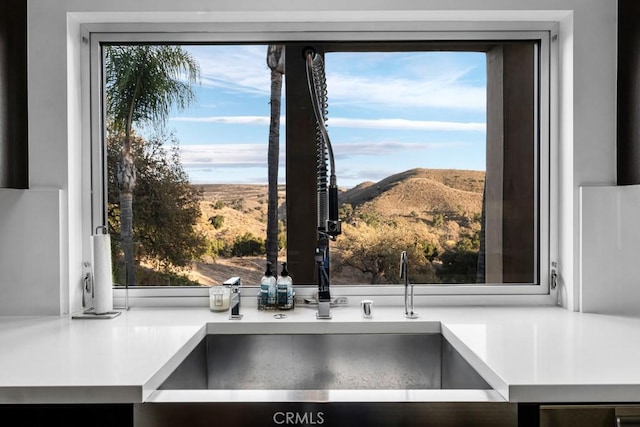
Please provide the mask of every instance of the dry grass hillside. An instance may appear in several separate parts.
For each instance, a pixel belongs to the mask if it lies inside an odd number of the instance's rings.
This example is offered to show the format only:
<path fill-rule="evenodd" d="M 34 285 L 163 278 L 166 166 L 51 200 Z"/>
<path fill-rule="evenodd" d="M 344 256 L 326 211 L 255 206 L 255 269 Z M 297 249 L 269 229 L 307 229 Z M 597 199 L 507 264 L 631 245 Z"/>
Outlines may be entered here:
<path fill-rule="evenodd" d="M 196 227 L 206 238 L 210 242 L 218 241 L 231 245 L 235 239 L 247 233 L 263 239 L 266 237 L 267 201 L 268 189 L 266 185 L 220 184 L 207 184 L 198 186 L 203 192 L 203 199 L 200 204 L 202 215 Z M 201 260 L 194 262 L 191 269 L 187 274 L 189 278 L 198 282 L 203 285 L 212 285 L 221 283 L 233 276 L 241 276 L 246 284 L 258 284 L 264 270 L 264 257 L 213 257 L 208 255 Z M 279 190 L 279 217 L 284 219 L 284 211 L 285 189 L 283 185 Z M 214 217 L 222 217 L 221 223 L 217 229 L 212 223 Z"/>
<path fill-rule="evenodd" d="M 426 169 L 413 169 L 408 171 L 393 175 L 376 183 L 366 182 L 341 194 L 341 203 L 349 203 L 354 207 L 367 206 L 372 210 L 388 216 L 395 215 L 402 215 L 413 211 L 418 212 L 439 213 L 480 212 L 481 208 L 485 173 L 481 171 Z"/>
<path fill-rule="evenodd" d="M 198 187 L 203 190 L 203 200 L 200 204 L 202 215 L 199 227 L 209 239 L 227 237 L 231 239 L 248 232 L 256 236 L 266 236 L 267 206 L 267 185 L 219 184 L 207 184 Z M 280 219 L 284 217 L 285 189 L 283 185 L 279 190 Z M 222 226 L 217 230 L 209 223 L 209 218 L 216 216 L 220 215 L 224 218 Z"/>
<path fill-rule="evenodd" d="M 344 219 L 349 225 L 349 231 L 357 233 L 364 220 L 370 227 L 372 218 L 380 224 L 400 223 L 407 232 L 412 227 L 427 227 L 429 235 L 433 236 L 434 244 L 441 248 L 451 246 L 462 235 L 476 232 L 479 228 L 485 172 L 479 171 L 423 169 L 414 169 L 385 178 L 377 183 L 367 182 L 340 193 L 340 205 L 347 204 L 351 206 L 349 217 Z M 202 217 L 197 227 L 211 241 L 224 241 L 228 243 L 248 232 L 257 237 L 264 239 L 266 233 L 267 185 L 244 185 L 210 184 L 201 186 L 204 197 L 201 203 Z M 264 268 L 264 256 L 252 257 L 209 257 L 195 263 L 189 277 L 205 285 L 219 283 L 234 275 L 240 275 L 247 284 L 257 284 Z M 279 191 L 279 210 L 281 219 L 285 218 L 285 190 L 282 186 Z M 224 218 L 216 229 L 211 220 L 216 216 Z M 345 275 L 353 276 L 354 271 L 344 271 Z"/>

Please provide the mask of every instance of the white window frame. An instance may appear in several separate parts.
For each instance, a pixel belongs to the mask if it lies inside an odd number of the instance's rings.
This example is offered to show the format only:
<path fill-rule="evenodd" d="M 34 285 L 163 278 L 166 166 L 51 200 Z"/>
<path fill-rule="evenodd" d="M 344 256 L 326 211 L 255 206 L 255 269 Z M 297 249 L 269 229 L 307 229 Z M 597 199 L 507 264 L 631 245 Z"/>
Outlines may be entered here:
<path fill-rule="evenodd" d="M 328 23 L 221 23 L 213 24 L 195 23 L 121 24 L 86 24 L 82 26 L 82 37 L 89 41 L 89 49 L 85 49 L 83 56 L 83 88 L 89 93 L 90 107 L 86 125 L 90 127 L 91 149 L 85 158 L 92 166 L 85 174 L 90 175 L 92 186 L 87 202 L 92 208 L 90 222 L 92 230 L 105 219 L 106 170 L 104 163 L 102 118 L 104 114 L 101 85 L 102 60 L 100 47 L 102 43 L 136 42 L 217 43 L 250 42 L 260 44 L 301 41 L 407 41 L 540 40 L 540 100 L 538 170 L 539 195 L 538 218 L 535 226 L 540 228 L 538 284 L 415 285 L 416 304 L 459 305 L 476 305 L 555 304 L 558 300 L 557 289 L 551 287 L 551 262 L 557 262 L 559 213 L 556 204 L 558 189 L 557 171 L 558 133 L 557 79 L 558 61 L 558 26 L 556 22 L 462 22 L 458 23 L 436 22 L 391 22 L 381 23 L 351 22 Z M 178 288 L 156 287 L 134 287 L 127 291 L 127 306 L 206 305 L 208 287 Z M 383 304 L 402 304 L 403 286 L 393 285 L 334 286 L 332 294 L 348 296 L 365 296 L 377 299 Z M 313 286 L 295 288 L 298 296 L 312 296 L 316 290 Z M 124 289 L 116 288 L 114 294 L 116 307 L 124 305 Z M 249 290 L 244 297 L 254 295 Z"/>

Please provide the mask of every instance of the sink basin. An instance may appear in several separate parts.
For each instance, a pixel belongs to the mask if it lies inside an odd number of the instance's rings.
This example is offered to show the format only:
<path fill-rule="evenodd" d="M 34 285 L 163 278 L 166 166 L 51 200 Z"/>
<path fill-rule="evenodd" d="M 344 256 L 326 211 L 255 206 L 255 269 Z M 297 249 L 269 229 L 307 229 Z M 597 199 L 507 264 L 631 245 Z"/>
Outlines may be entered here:
<path fill-rule="evenodd" d="M 382 333 L 332 334 L 272 334 L 268 335 L 248 334 L 208 334 L 161 385 L 159 390 L 403 390 L 464 389 L 487 390 L 492 388 L 483 379 L 440 333 L 420 333 L 416 334 Z"/>
<path fill-rule="evenodd" d="M 319 331 L 299 333 L 254 334 L 247 330 L 237 333 L 244 325 L 237 323 L 238 330 L 204 335 L 189 354 L 166 376 L 164 381 L 141 403 L 134 404 L 134 426 L 139 427 L 163 427 L 223 425 L 227 426 L 258 427 L 273 425 L 387 426 L 392 425 L 412 426 L 435 425 L 442 427 L 514 427 L 518 425 L 518 405 L 507 401 L 489 385 L 439 332 L 355 332 L 342 325 L 313 324 Z"/>

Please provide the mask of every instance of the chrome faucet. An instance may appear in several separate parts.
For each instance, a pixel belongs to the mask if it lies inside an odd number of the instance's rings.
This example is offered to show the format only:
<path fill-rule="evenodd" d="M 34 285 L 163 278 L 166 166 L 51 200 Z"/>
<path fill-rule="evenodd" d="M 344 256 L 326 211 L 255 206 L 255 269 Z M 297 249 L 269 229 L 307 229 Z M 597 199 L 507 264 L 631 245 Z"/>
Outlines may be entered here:
<path fill-rule="evenodd" d="M 231 299 L 230 303 L 231 307 L 231 313 L 228 319 L 237 320 L 242 319 L 243 315 L 240 313 L 241 291 L 241 281 L 240 277 L 233 277 L 222 283 L 226 286 L 231 286 Z"/>
<path fill-rule="evenodd" d="M 408 257 L 406 251 L 402 251 L 400 258 L 400 278 L 404 280 L 404 284 L 405 288 L 404 293 L 404 299 L 405 317 L 410 319 L 414 319 L 419 317 L 414 311 L 414 289 L 413 284 L 409 284 L 408 271 Z M 409 298 L 409 287 L 411 288 L 410 299 L 410 310 L 409 307 L 408 300 Z"/>

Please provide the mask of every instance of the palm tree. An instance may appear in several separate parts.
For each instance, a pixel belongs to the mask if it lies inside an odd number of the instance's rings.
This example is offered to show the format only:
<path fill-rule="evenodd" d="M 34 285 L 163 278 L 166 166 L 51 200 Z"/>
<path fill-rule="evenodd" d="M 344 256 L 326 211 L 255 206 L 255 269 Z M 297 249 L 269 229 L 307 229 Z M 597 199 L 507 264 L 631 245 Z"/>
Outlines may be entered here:
<path fill-rule="evenodd" d="M 121 227 L 121 242 L 125 260 L 126 282 L 129 287 L 135 284 L 135 262 L 133 249 L 132 208 L 133 191 L 136 181 L 132 143 L 132 131 L 134 123 L 143 124 L 163 125 L 167 119 L 172 106 L 183 109 L 196 97 L 191 85 L 199 80 L 199 66 L 190 54 L 179 46 L 157 45 L 122 45 L 105 47 L 105 66 L 107 115 L 110 133 L 123 136 L 120 162 L 117 166 L 117 181 L 119 192 Z"/>
<path fill-rule="evenodd" d="M 271 71 L 270 119 L 268 151 L 268 204 L 266 249 L 267 255 L 267 259 L 273 266 L 277 266 L 278 246 L 278 173 L 279 151 L 279 134 L 281 107 L 281 95 L 283 75 L 285 71 L 285 62 L 284 45 L 269 45 L 266 58 L 267 64 Z"/>

